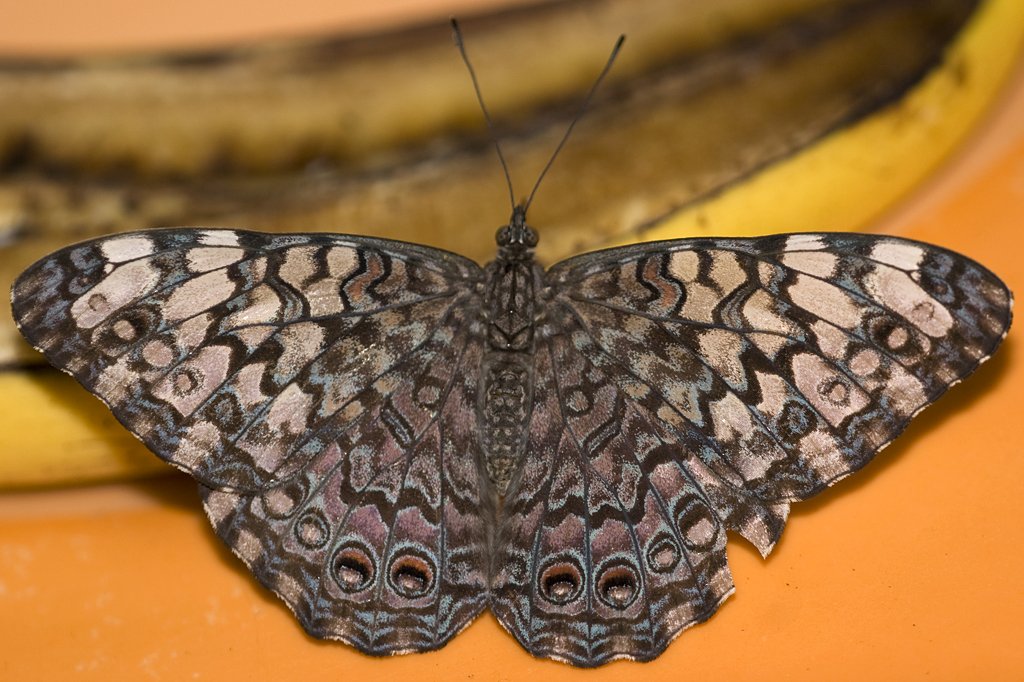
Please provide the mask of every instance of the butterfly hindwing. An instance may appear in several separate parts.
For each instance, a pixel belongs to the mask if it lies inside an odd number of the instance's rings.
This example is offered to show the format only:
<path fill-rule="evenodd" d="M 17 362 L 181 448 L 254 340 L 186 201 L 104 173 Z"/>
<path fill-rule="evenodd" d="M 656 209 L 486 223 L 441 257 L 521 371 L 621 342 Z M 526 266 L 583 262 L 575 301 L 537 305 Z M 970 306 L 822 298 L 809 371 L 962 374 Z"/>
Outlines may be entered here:
<path fill-rule="evenodd" d="M 521 471 L 513 483 L 505 503 L 506 514 L 495 549 L 492 607 L 498 619 L 531 653 L 584 666 L 597 665 L 618 658 L 653 659 L 684 626 L 707 619 L 732 591 L 732 579 L 724 556 L 725 530 L 698 478 L 679 454 L 669 433 L 636 402 L 633 383 L 615 362 L 585 346 L 571 330 L 538 348 L 536 360 L 537 386 L 531 429 Z"/>
<path fill-rule="evenodd" d="M 473 429 L 476 388 L 472 373 L 465 370 L 480 363 L 481 344 L 462 319 L 436 335 L 397 369 L 410 376 L 384 400 L 376 401 L 305 468 L 256 496 L 204 489 L 206 511 L 218 533 L 261 582 L 285 600 L 311 635 L 350 642 L 366 653 L 382 654 L 433 649 L 442 646 L 486 607 L 488 523 L 493 523 L 487 487 L 480 475 L 481 456 Z"/>
<path fill-rule="evenodd" d="M 780 537 L 791 502 L 806 498 L 863 466 L 923 408 L 990 356 L 1009 328 L 1011 296 L 1001 281 L 971 260 L 938 248 L 904 240 L 866 235 L 819 234 L 782 236 L 755 240 L 681 240 L 591 253 L 556 265 L 547 275 L 553 296 L 538 335 L 550 340 L 536 351 L 537 393 L 522 470 L 511 488 L 497 550 L 494 607 L 499 619 L 531 652 L 588 666 L 623 657 L 645 660 L 655 657 L 680 630 L 709 616 L 733 589 L 724 551 L 725 529 L 738 531 L 766 555 Z"/>

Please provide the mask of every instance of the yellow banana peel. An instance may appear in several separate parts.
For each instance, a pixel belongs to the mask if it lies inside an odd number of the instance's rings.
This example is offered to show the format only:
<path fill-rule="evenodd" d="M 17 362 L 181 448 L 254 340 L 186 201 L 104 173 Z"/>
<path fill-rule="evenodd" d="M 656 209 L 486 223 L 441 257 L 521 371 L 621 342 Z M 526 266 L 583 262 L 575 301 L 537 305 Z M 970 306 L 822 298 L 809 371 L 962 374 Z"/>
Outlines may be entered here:
<path fill-rule="evenodd" d="M 990 0 L 983 2 L 960 36 L 951 44 L 943 60 L 918 86 L 883 110 L 825 138 L 714 197 L 674 213 L 637 235 L 636 240 L 655 240 L 715 234 L 757 235 L 781 232 L 867 229 L 877 217 L 903 198 L 942 163 L 970 133 L 1000 93 L 1000 89 L 1017 62 L 1024 37 L 1024 4 L 1015 0 Z"/>
<path fill-rule="evenodd" d="M 125 429 L 120 426 L 101 402 L 80 388 L 70 376 L 43 368 L 33 370 L 0 372 L 0 488 L 19 488 L 89 482 L 147 475 L 173 470 L 154 456 Z"/>

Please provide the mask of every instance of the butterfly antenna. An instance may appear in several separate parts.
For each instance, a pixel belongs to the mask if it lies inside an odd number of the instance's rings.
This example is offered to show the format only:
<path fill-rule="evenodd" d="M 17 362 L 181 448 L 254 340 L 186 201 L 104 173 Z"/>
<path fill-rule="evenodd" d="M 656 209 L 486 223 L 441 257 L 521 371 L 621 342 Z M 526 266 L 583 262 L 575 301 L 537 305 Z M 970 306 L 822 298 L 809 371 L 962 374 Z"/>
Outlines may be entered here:
<path fill-rule="evenodd" d="M 453 17 L 450 21 L 453 32 L 453 38 L 470 75 L 476 96 L 482 111 L 507 182 L 512 209 L 515 210 L 516 206 L 515 196 L 509 170 L 495 131 L 495 128 L 488 109 L 484 101 L 475 72 L 465 49 L 461 31 L 457 20 Z"/>
<path fill-rule="evenodd" d="M 571 134 L 576 124 L 587 110 L 594 95 L 610 70 L 625 40 L 625 35 L 620 35 L 613 48 L 607 62 L 590 89 L 575 116 L 572 120 L 562 138 L 538 178 L 523 208 L 524 213 L 529 208 L 542 181 Z"/>

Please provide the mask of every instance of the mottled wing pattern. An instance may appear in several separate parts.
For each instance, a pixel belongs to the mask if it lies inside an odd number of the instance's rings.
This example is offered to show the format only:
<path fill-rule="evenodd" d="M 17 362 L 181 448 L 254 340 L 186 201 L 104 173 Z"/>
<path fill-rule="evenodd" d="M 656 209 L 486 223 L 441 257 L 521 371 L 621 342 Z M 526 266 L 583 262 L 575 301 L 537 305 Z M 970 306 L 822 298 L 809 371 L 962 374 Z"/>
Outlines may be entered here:
<path fill-rule="evenodd" d="M 548 271 L 550 297 L 538 336 L 536 396 L 524 466 L 511 486 L 496 551 L 492 606 L 502 624 L 533 653 L 588 666 L 616 658 L 653 659 L 683 628 L 708 618 L 733 589 L 724 550 L 726 530 L 738 531 L 766 555 L 781 535 L 791 502 L 807 498 L 859 468 L 902 431 L 912 417 L 989 357 L 1009 329 L 1011 297 L 1003 282 L 971 260 L 936 247 L 894 238 L 845 234 L 807 234 L 748 240 L 682 240 L 597 252 L 563 262 Z"/>
<path fill-rule="evenodd" d="M 481 344 L 455 335 L 455 328 L 434 335 L 428 347 L 410 357 L 399 370 L 416 378 L 397 387 L 387 400 L 369 410 L 297 475 L 274 485 L 259 495 L 203 489 L 206 511 L 221 538 L 232 547 L 259 580 L 282 597 L 313 636 L 343 640 L 370 654 L 382 654 L 433 649 L 442 646 L 486 607 L 487 573 L 485 553 L 487 533 L 494 522 L 479 465 L 482 457 L 473 432 L 476 388 L 474 374 L 464 368 L 479 365 Z"/>
<path fill-rule="evenodd" d="M 14 315 L 26 338 L 108 404 L 118 419 L 159 456 L 195 476 L 202 484 L 208 513 L 218 532 L 262 582 L 286 601 L 312 635 L 341 639 L 375 654 L 440 647 L 486 606 L 489 498 L 476 434 L 472 430 L 481 346 L 479 302 L 472 288 L 482 273 L 473 262 L 441 251 L 394 242 L 337 235 L 275 235 L 223 230 L 160 230 L 101 239 L 64 249 L 33 265 L 13 288 Z"/>
<path fill-rule="evenodd" d="M 532 653 L 588 667 L 624 657 L 648 660 L 660 653 L 684 625 L 708 618 L 733 589 L 724 551 L 726 534 L 708 496 L 716 492 L 716 481 L 680 439 L 635 401 L 643 385 L 585 338 L 578 326 L 550 340 L 537 351 L 535 400 L 528 445 L 521 470 L 510 489 L 495 551 L 492 608 L 500 622 Z"/>

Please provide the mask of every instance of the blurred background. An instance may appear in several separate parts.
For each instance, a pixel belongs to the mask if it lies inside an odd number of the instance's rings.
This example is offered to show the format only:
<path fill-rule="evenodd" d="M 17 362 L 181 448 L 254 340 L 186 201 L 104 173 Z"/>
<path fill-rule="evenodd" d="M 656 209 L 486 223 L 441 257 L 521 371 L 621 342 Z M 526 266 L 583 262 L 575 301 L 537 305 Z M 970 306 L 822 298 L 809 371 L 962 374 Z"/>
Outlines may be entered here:
<path fill-rule="evenodd" d="M 1024 192 L 1024 87 L 1019 62 L 1024 5 L 1014 0 L 420 0 L 167 3 L 104 0 L 75 4 L 41 0 L 5 6 L 0 31 L 0 288 L 41 255 L 74 241 L 119 231 L 179 224 L 358 233 L 427 243 L 485 261 L 494 253 L 493 233 L 509 216 L 507 191 L 465 69 L 451 41 L 448 16 L 458 15 L 520 197 L 528 192 L 620 33 L 629 36 L 618 63 L 539 191 L 530 215 L 545 263 L 603 246 L 651 239 L 814 230 L 874 230 L 933 241 L 978 259 L 1015 287 L 1024 280 L 1019 223 Z M 920 418 L 869 470 L 796 510 L 791 528 L 767 563 L 739 541 L 729 545 L 738 594 L 712 621 L 685 634 L 661 658 L 641 669 L 625 662 L 587 673 L 532 659 L 487 615 L 435 654 L 382 661 L 308 638 L 274 597 L 258 586 L 206 526 L 191 482 L 161 465 L 70 379 L 50 369 L 21 340 L 5 307 L 0 313 L 0 637 L 0 678 L 54 679 L 77 673 L 104 679 L 360 675 L 428 679 L 637 674 L 653 679 L 678 679 L 681 671 L 737 678 L 988 677 L 1007 680 L 1024 668 L 1018 644 L 1024 607 L 1020 496 L 1023 452 L 1015 408 L 1024 384 L 1013 337 L 977 377 Z"/>

